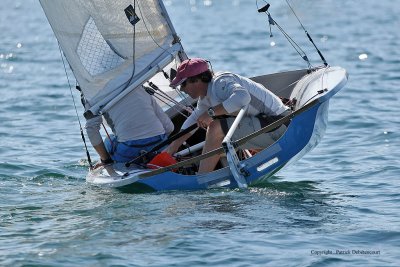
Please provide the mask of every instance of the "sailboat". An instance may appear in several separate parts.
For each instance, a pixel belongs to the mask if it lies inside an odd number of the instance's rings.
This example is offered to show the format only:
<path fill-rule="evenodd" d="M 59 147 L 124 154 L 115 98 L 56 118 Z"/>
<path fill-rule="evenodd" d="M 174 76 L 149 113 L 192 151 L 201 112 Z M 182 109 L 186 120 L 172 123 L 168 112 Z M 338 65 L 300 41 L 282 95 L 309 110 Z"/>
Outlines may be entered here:
<path fill-rule="evenodd" d="M 166 166 L 150 166 L 131 163 L 116 163 L 112 165 L 89 170 L 86 180 L 88 184 L 99 187 L 114 188 L 125 191 L 203 190 L 213 188 L 243 188 L 264 181 L 284 167 L 298 160 L 316 146 L 324 135 L 327 124 L 329 100 L 346 85 L 348 77 L 346 70 L 340 67 L 329 66 L 307 32 L 305 31 L 323 61 L 324 65 L 313 67 L 295 44 L 291 43 L 308 63 L 308 68 L 259 76 L 250 78 L 263 85 L 285 101 L 292 113 L 239 140 L 232 140 L 232 135 L 236 129 L 234 123 L 227 134 L 220 148 L 201 155 L 201 149 L 204 143 L 205 133 L 200 131 L 175 155 L 179 162 Z M 62 51 L 74 75 L 82 95 L 90 105 L 83 115 L 87 117 L 105 114 L 111 107 L 141 85 L 161 104 L 165 112 L 173 121 L 177 130 L 181 127 L 188 105 L 195 105 L 194 100 L 179 91 L 169 87 L 170 82 L 176 72 L 177 66 L 188 57 L 174 28 L 162 0 L 120 0 L 116 1 L 96 0 L 87 1 L 75 0 L 39 0 L 53 30 Z M 253 138 L 278 127 L 286 123 L 287 128 L 283 135 L 273 144 L 261 151 L 249 151 L 240 147 Z M 201 160 L 216 154 L 223 154 L 216 170 L 205 174 L 197 174 L 198 165 Z M 269 23 L 283 30 L 272 17 L 267 4 L 257 11 L 267 14 Z M 239 122 L 245 114 L 244 107 L 236 117 L 235 122 Z M 182 132 L 171 135 L 167 142 L 175 140 Z M 90 166 L 91 161 L 87 151 Z"/>

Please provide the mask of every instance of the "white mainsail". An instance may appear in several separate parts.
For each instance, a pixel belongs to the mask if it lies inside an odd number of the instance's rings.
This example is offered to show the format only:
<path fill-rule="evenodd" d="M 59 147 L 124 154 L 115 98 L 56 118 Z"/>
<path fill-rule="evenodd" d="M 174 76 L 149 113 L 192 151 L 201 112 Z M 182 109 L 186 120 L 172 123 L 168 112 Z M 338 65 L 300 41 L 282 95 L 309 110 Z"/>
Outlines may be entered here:
<path fill-rule="evenodd" d="M 161 0 L 117 0 L 113 1 L 105 0 L 40 0 L 41 5 L 69 64 L 82 91 L 91 108 L 92 113 L 100 113 L 141 83 L 148 79 L 174 60 L 179 51 L 183 51 Z M 123 11 L 130 5 L 134 6 L 139 20 L 133 27 Z"/>

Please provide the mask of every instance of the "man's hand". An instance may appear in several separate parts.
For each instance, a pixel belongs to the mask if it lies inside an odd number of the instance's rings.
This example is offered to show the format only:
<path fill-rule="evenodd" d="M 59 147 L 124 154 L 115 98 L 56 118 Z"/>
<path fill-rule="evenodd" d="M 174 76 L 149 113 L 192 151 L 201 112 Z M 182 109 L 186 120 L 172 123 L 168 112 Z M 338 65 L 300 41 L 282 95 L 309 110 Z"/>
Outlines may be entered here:
<path fill-rule="evenodd" d="M 203 128 L 206 129 L 207 129 L 207 128 L 213 120 L 208 114 L 209 113 L 205 112 L 201 115 L 200 116 L 197 121 L 198 126 Z"/>
<path fill-rule="evenodd" d="M 106 163 L 106 164 L 100 161 L 101 162 L 97 162 L 93 167 L 93 170 L 97 169 L 101 167 L 111 166 L 114 164 L 112 163 Z"/>

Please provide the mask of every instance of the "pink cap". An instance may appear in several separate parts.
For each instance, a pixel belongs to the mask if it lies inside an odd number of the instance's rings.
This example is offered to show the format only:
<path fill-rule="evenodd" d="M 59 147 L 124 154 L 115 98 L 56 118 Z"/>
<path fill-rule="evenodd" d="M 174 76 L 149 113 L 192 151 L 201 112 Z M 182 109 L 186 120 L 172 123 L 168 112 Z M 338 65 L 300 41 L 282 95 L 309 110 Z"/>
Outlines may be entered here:
<path fill-rule="evenodd" d="M 174 78 L 170 84 L 171 87 L 175 87 L 183 83 L 187 78 L 195 76 L 208 70 L 208 65 L 206 60 L 199 58 L 191 58 L 193 59 L 188 59 L 183 61 L 179 66 L 178 68 L 176 77 Z"/>

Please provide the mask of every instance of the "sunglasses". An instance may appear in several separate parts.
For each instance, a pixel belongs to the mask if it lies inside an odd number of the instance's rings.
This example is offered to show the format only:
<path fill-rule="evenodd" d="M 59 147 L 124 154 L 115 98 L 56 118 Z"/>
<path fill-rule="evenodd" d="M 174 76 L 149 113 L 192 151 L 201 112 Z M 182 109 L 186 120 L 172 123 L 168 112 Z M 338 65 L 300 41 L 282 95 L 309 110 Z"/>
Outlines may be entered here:
<path fill-rule="evenodd" d="M 189 83 L 194 83 L 198 80 L 196 78 L 190 77 L 188 78 L 182 83 L 180 88 L 185 88 L 188 82 Z"/>

